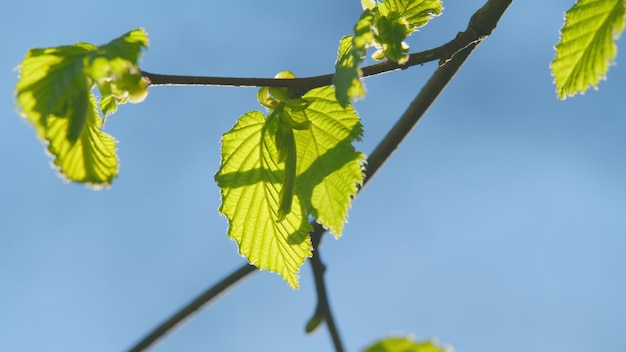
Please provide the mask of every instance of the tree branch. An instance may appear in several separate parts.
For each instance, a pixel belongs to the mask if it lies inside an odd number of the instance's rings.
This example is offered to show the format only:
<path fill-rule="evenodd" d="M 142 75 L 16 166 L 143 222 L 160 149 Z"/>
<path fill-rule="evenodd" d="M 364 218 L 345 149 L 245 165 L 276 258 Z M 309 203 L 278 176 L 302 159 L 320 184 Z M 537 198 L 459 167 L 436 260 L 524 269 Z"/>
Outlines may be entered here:
<path fill-rule="evenodd" d="M 463 40 L 466 44 L 459 50 L 448 56 L 444 55 L 427 61 L 438 59 L 442 60 L 439 67 L 391 130 L 379 144 L 368 158 L 363 187 L 368 182 L 410 132 L 455 74 L 478 44 L 492 32 L 512 0 L 490 0 L 471 17 L 466 31 L 458 34 L 455 39 L 434 50 L 441 48 L 461 38 L 475 38 L 469 41 Z M 177 324 L 249 274 L 257 270 L 253 266 L 246 264 L 223 280 L 198 297 L 157 328 L 129 351 L 134 352 L 143 351 L 173 328 Z M 324 315 L 337 351 L 342 351 L 341 343 L 329 306 L 323 277 L 324 267 L 316 254 L 318 249 L 311 260 L 315 276 L 316 288 L 318 295 L 318 303 L 314 317 L 326 309 Z M 144 72 L 144 76 L 151 80 L 153 85 L 216 85 L 211 77 L 194 77 L 157 75 Z M 249 79 L 229 78 L 231 84 L 217 84 L 217 85 L 252 86 L 281 86 L 299 89 L 297 86 L 291 86 L 291 82 L 303 80 L 329 80 L 325 83 L 318 86 L 328 85 L 332 78 L 318 78 L 327 76 L 287 80 L 263 79 L 268 81 L 253 82 Z M 313 223 L 314 228 L 311 237 L 314 248 L 318 247 L 325 229 L 317 223 Z M 380 64 L 364 68 L 362 73 L 367 76 L 392 70 L 378 65 L 392 65 L 386 62 Z M 328 308 L 320 308 L 324 304 Z M 325 303 L 319 304 L 323 299 Z M 396 69 L 401 67 L 396 64 Z"/>
<path fill-rule="evenodd" d="M 131 352 L 138 352 L 143 351 L 152 345 L 163 336 L 187 318 L 206 304 L 220 295 L 225 293 L 228 289 L 232 289 L 236 283 L 250 274 L 256 271 L 256 267 L 249 264 L 245 264 L 225 278 L 203 293 L 172 316 L 161 324 L 128 351 Z"/>
<path fill-rule="evenodd" d="M 314 250 L 311 260 L 311 267 L 313 272 L 316 289 L 317 299 L 317 305 L 313 316 L 306 325 L 306 333 L 311 333 L 318 328 L 321 323 L 326 322 L 336 352 L 343 352 L 344 350 L 336 323 L 335 322 L 329 302 L 324 276 L 326 268 L 321 259 L 319 246 L 322 236 L 326 230 L 318 223 L 313 223 L 314 228 L 311 233 L 312 243 Z"/>
<path fill-rule="evenodd" d="M 416 53 L 410 54 L 407 62 L 401 65 L 393 61 L 387 61 L 368 66 L 362 68 L 363 78 L 426 63 L 437 60 L 441 63 L 447 62 L 456 54 L 468 46 L 478 43 L 488 36 L 495 27 L 497 20 L 493 21 L 489 15 L 495 12 L 494 8 L 499 5 L 485 6 L 475 13 L 472 19 L 474 26 L 469 26 L 466 31 L 458 33 L 456 37 L 448 42 L 436 48 Z M 174 85 L 185 86 L 191 85 L 212 86 L 257 87 L 288 87 L 301 94 L 311 89 L 324 86 L 331 85 L 334 74 L 328 74 L 316 76 L 291 79 L 257 78 L 218 77 L 204 76 L 187 76 L 155 74 L 142 70 L 143 75 L 148 81 L 150 86 L 170 86 Z M 487 8 L 485 14 L 474 20 L 482 9 Z"/>

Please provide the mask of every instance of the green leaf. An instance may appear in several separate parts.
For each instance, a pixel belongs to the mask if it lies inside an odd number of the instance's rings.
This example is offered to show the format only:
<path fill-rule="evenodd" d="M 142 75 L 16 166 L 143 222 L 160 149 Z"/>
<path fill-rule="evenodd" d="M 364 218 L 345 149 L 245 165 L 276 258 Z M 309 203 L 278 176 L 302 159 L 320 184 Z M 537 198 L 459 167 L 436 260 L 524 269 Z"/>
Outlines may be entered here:
<path fill-rule="evenodd" d="M 385 16 L 380 16 L 376 22 L 376 26 L 378 33 L 376 39 L 378 44 L 381 48 L 378 53 L 374 54 L 376 59 L 381 59 L 386 57 L 403 65 L 408 59 L 407 53 L 409 49 L 408 45 L 404 41 L 411 32 L 407 21 L 398 13 L 394 11 Z"/>
<path fill-rule="evenodd" d="M 443 3 L 439 0 L 385 0 L 379 6 L 381 12 L 385 17 L 394 12 L 402 16 L 407 23 L 411 32 L 426 25 L 432 18 L 441 15 L 443 8 Z"/>
<path fill-rule="evenodd" d="M 280 114 L 282 121 L 278 121 L 278 128 L 276 134 L 276 145 L 279 157 L 278 161 L 284 164 L 283 182 L 283 186 L 280 193 L 280 205 L 278 215 L 278 221 L 282 221 L 291 211 L 294 195 L 295 187 L 297 154 L 293 129 L 285 121 L 290 118 L 282 118 L 288 113 L 283 110 Z"/>
<path fill-rule="evenodd" d="M 291 211 L 280 221 L 280 195 L 282 190 L 284 177 L 284 168 L 279 161 L 279 153 L 275 141 L 279 119 L 266 120 L 262 112 L 254 111 L 242 116 L 231 130 L 222 136 L 222 164 L 216 176 L 216 181 L 221 189 L 222 201 L 219 212 L 225 215 L 229 221 L 228 236 L 237 242 L 240 253 L 260 269 L 275 272 L 282 276 L 292 288 L 298 288 L 298 272 L 305 259 L 311 256 L 311 243 L 308 234 L 312 229 L 298 199 L 292 203 Z"/>
<path fill-rule="evenodd" d="M 323 316 L 319 315 L 315 315 L 309 319 L 305 326 L 305 333 L 310 334 L 314 333 L 321 325 L 325 320 Z"/>
<path fill-rule="evenodd" d="M 16 88 L 16 101 L 21 115 L 33 124 L 39 138 L 45 141 L 48 150 L 53 156 L 53 163 L 67 180 L 84 183 L 96 187 L 107 187 L 117 175 L 118 169 L 115 140 L 108 134 L 101 132 L 102 121 L 91 89 L 96 85 L 100 88 L 102 110 L 107 115 L 113 113 L 120 103 L 141 101 L 147 94 L 147 88 L 136 65 L 141 49 L 149 44 L 144 30 L 137 29 L 101 47 L 81 42 L 74 45 L 43 49 L 31 49 L 20 64 L 20 73 Z"/>
<path fill-rule="evenodd" d="M 342 106 L 347 106 L 351 100 L 355 100 L 364 97 L 366 92 L 364 85 L 361 79 L 362 72 L 359 66 L 363 60 L 367 48 L 374 44 L 374 35 L 372 31 L 373 22 L 375 18 L 375 12 L 366 9 L 362 14 L 359 20 L 354 27 L 354 35 L 346 36 L 341 39 L 338 51 L 338 55 L 335 67 L 336 72 L 333 78 L 333 84 L 336 89 L 336 95 L 338 100 Z"/>
<path fill-rule="evenodd" d="M 579 0 L 566 14 L 565 24 L 561 31 L 561 39 L 556 48 L 556 56 L 551 65 L 552 73 L 555 79 L 557 94 L 560 99 L 564 99 L 577 93 L 583 93 L 591 86 L 596 88 L 600 80 L 604 78 L 617 53 L 617 47 L 614 40 L 618 38 L 624 28 L 626 3 L 622 0 Z"/>
<path fill-rule="evenodd" d="M 337 238 L 341 236 L 351 201 L 357 191 L 357 186 L 363 182 L 363 174 L 362 167 L 365 158 L 364 154 L 356 151 L 352 144 L 361 138 L 363 131 L 360 119 L 351 105 L 344 107 L 336 100 L 334 88 L 328 86 L 311 90 L 302 97 L 311 103 L 304 112 L 311 123 L 310 129 L 294 131 L 298 155 L 297 168 L 296 192 L 308 213 L 333 233 Z"/>
<path fill-rule="evenodd" d="M 364 97 L 366 93 L 364 85 L 361 79 L 362 73 L 359 65 L 363 59 L 358 52 L 353 49 L 353 36 L 346 36 L 341 39 L 338 54 L 338 58 L 335 67 L 336 72 L 333 78 L 333 84 L 336 89 L 337 99 L 343 106 L 347 106 L 351 100 L 356 100 Z"/>
<path fill-rule="evenodd" d="M 451 352 L 452 349 L 438 347 L 434 341 L 417 342 L 410 338 L 406 337 L 393 337 L 385 339 L 376 342 L 364 350 L 364 352 Z"/>
<path fill-rule="evenodd" d="M 340 42 L 333 80 L 338 101 L 345 107 L 349 101 L 365 97 L 366 92 L 362 79 L 362 72 L 359 66 L 362 62 L 368 48 L 374 46 L 379 49 L 371 56 L 376 60 L 387 58 L 402 64 L 408 60 L 407 54 L 409 47 L 404 40 L 417 29 L 427 24 L 431 18 L 440 15 L 443 9 L 441 0 L 387 0 L 381 3 L 370 0 L 361 0 L 362 6 L 364 10 L 354 28 L 354 35 L 344 37 Z"/>
<path fill-rule="evenodd" d="M 294 288 L 298 288 L 298 272 L 305 259 L 311 256 L 311 242 L 308 233 L 313 229 L 307 220 L 312 216 L 337 237 L 341 235 L 351 200 L 363 180 L 362 166 L 365 156 L 355 150 L 351 143 L 362 136 L 362 128 L 359 119 L 351 105 L 344 107 L 335 99 L 335 90 L 331 87 L 323 87 L 310 91 L 301 97 L 292 96 L 289 91 L 261 88 L 258 95 L 259 102 L 270 109 L 268 115 L 255 111 L 243 115 L 232 129 L 222 136 L 222 164 L 215 177 L 222 194 L 222 204 L 219 210 L 229 221 L 228 235 L 238 243 L 240 253 L 260 269 L 278 273 Z"/>
<path fill-rule="evenodd" d="M 441 0 L 386 0 L 378 4 L 380 16 L 376 21 L 375 29 L 377 32 L 376 40 L 379 51 L 372 56 L 376 59 L 381 59 L 385 57 L 401 64 L 406 62 L 409 59 L 407 53 L 410 47 L 403 41 L 418 28 L 422 27 L 428 23 L 430 19 L 441 14 L 443 7 Z"/>
<path fill-rule="evenodd" d="M 100 130 L 102 120 L 98 114 L 95 98 L 91 93 L 85 91 L 88 96 L 82 97 L 76 97 L 75 100 L 84 100 L 79 104 L 84 105 L 85 109 L 79 113 L 85 114 L 86 119 L 78 134 L 77 139 L 73 141 L 67 138 L 66 133 L 70 130 L 73 119 L 51 115 L 46 119 L 47 127 L 41 130 L 41 138 L 48 141 L 48 149 L 52 155 L 60 155 L 53 162 L 69 180 L 84 183 L 98 188 L 110 183 L 113 178 L 117 176 L 118 164 L 116 154 L 116 142 L 112 137 Z M 74 105 L 78 105 L 77 101 Z"/>

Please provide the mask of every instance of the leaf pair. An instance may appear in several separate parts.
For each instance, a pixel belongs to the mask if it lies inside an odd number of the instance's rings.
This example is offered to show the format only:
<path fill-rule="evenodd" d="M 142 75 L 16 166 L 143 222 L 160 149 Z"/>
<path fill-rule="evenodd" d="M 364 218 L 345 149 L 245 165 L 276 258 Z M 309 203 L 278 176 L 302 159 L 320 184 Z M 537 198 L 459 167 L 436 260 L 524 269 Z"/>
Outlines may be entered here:
<path fill-rule="evenodd" d="M 354 35 L 343 37 L 340 42 L 337 61 L 335 66 L 336 72 L 332 82 L 337 90 L 337 99 L 344 107 L 351 100 L 365 97 L 365 89 L 361 80 L 362 74 L 359 64 L 364 60 L 367 48 L 374 46 L 378 49 L 372 56 L 375 60 L 390 59 L 401 64 L 407 62 L 409 46 L 405 43 L 405 39 L 417 29 L 426 25 L 431 18 L 440 15 L 443 9 L 441 0 L 385 0 L 381 3 L 370 0 L 362 0 L 363 13 L 354 27 Z"/>
<path fill-rule="evenodd" d="M 67 180 L 84 183 L 97 187 L 108 186 L 117 175 L 118 165 L 116 153 L 116 142 L 111 136 L 101 131 L 103 120 L 100 115 L 95 97 L 91 91 L 96 85 L 101 93 L 100 106 L 105 116 L 115 113 L 118 104 L 143 101 L 147 94 L 147 88 L 137 64 L 141 50 L 148 46 L 148 38 L 144 30 L 136 29 L 102 46 L 97 46 L 80 42 L 74 45 L 43 49 L 31 49 L 20 65 L 20 75 L 16 88 L 16 98 L 20 114 L 34 125 L 38 136 L 47 143 L 47 148 L 54 158 L 53 163 Z"/>
<path fill-rule="evenodd" d="M 260 269 L 265 269 L 278 273 L 294 288 L 298 287 L 298 272 L 305 259 L 311 256 L 311 251 L 309 215 L 313 217 L 332 232 L 338 238 L 341 234 L 351 200 L 363 179 L 362 166 L 364 155 L 353 148 L 352 142 L 360 139 L 362 132 L 360 121 L 352 106 L 342 106 L 337 102 L 333 88 L 328 86 L 312 90 L 301 97 L 295 97 L 285 88 L 262 88 L 259 92 L 259 101 L 270 110 L 267 116 L 258 111 L 252 111 L 240 117 L 234 127 L 222 137 L 222 164 L 215 178 L 221 190 L 222 204 L 219 211 L 227 217 L 229 224 L 228 235 L 238 243 L 240 253 Z M 287 78 L 294 77 L 290 73 L 282 73 L 276 78 Z"/>

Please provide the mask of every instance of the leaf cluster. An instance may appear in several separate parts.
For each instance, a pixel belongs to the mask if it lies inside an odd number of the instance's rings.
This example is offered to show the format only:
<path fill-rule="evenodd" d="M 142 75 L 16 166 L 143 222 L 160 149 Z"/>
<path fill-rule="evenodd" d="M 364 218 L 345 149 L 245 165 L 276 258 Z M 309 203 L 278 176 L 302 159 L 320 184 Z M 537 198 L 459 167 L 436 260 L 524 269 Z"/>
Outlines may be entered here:
<path fill-rule="evenodd" d="M 363 62 L 368 48 L 374 47 L 378 50 L 371 55 L 374 60 L 388 59 L 403 65 L 408 59 L 409 46 L 404 40 L 419 28 L 427 24 L 432 17 L 440 15 L 444 7 L 440 0 L 421 0 L 417 1 L 401 0 L 386 0 L 380 3 L 373 0 L 362 0 L 362 6 L 364 10 L 354 27 L 354 34 L 343 37 L 340 42 L 339 52 L 335 67 L 336 72 L 332 82 L 337 90 L 337 99 L 342 105 L 346 105 L 351 100 L 365 97 L 365 89 L 362 79 L 362 72 L 359 65 Z"/>
<path fill-rule="evenodd" d="M 55 165 L 67 180 L 84 183 L 97 187 L 108 186 L 117 175 L 118 165 L 116 153 L 116 143 L 113 137 L 101 131 L 104 122 L 92 89 L 98 87 L 100 94 L 99 106 L 105 117 L 116 111 L 118 104 L 142 102 L 148 94 L 147 86 L 137 65 L 141 49 L 148 46 L 147 32 L 138 28 L 102 46 L 79 42 L 74 45 L 43 49 L 30 49 L 20 65 L 20 75 L 16 88 L 16 99 L 20 114 L 34 125 L 39 138 L 45 142 Z"/>

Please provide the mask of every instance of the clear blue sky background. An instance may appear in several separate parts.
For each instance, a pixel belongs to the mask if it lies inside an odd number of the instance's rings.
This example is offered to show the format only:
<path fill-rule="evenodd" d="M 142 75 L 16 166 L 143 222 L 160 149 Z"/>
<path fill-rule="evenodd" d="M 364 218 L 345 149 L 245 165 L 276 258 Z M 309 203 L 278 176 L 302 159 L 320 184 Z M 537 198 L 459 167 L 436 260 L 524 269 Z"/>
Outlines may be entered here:
<path fill-rule="evenodd" d="M 355 201 L 342 239 L 325 238 L 320 252 L 326 264 L 331 303 L 347 349 L 354 352 L 389 334 L 412 333 L 419 338 L 435 337 L 459 351 L 623 351 L 626 343 L 626 120 L 624 109 L 626 73 L 626 42 L 601 89 L 562 102 L 556 99 L 549 68 L 564 13 L 574 1 L 514 1 L 494 34 L 476 52 L 398 151 Z M 191 299 L 245 262 L 226 235 L 226 221 L 218 215 L 219 191 L 212 178 L 219 165 L 219 138 L 243 112 L 259 108 L 254 88 L 153 88 L 144 104 L 123 106 L 107 123 L 106 130 L 119 141 L 120 175 L 109 191 L 93 191 L 79 185 L 63 183 L 49 166 L 50 160 L 32 128 L 14 112 L 13 91 L 17 75 L 13 70 L 29 48 L 56 46 L 81 41 L 102 44 L 134 28 L 146 27 L 152 42 L 141 67 L 156 73 L 270 77 L 286 68 L 301 77 L 332 72 L 339 38 L 350 32 L 361 11 L 359 1 L 99 1 L 13 1 L 0 4 L 0 161 L 0 351 L 123 351 Z M 326 328 L 309 337 L 302 331 L 316 304 L 309 263 L 301 270 L 301 289 L 295 292 L 274 273 L 257 273 L 161 341 L 153 351 L 330 351 L 332 347 Z M 366 153 L 372 150 L 417 93 L 436 66 L 431 64 L 366 80 L 369 97 L 356 105 L 365 126 L 365 140 L 357 146 Z M 411 38 L 412 51 L 427 49 L 451 39 L 483 1 L 446 1 L 444 14 Z"/>

